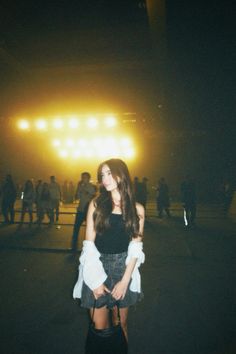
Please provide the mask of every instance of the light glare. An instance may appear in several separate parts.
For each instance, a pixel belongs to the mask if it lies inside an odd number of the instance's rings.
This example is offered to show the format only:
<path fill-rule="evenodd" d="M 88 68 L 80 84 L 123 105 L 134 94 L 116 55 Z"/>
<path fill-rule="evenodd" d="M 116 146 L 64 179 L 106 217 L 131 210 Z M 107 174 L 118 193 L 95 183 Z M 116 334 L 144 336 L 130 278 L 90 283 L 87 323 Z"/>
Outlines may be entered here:
<path fill-rule="evenodd" d="M 67 147 L 73 147 L 74 145 L 74 140 L 69 138 L 66 140 L 66 143 Z"/>
<path fill-rule="evenodd" d="M 60 119 L 55 119 L 53 123 L 54 128 L 57 129 L 61 129 L 63 126 L 63 121 Z"/>
<path fill-rule="evenodd" d="M 93 128 L 93 129 L 97 127 L 98 125 L 98 120 L 96 118 L 92 117 L 87 120 L 87 125 L 89 128 Z"/>
<path fill-rule="evenodd" d="M 65 150 L 60 150 L 59 152 L 59 156 L 62 158 L 67 158 L 68 156 L 68 152 Z"/>
<path fill-rule="evenodd" d="M 117 125 L 117 121 L 115 117 L 111 116 L 108 116 L 105 120 L 105 125 L 110 128 L 113 127 L 115 127 Z"/>
<path fill-rule="evenodd" d="M 70 128 L 75 129 L 79 126 L 79 120 L 76 118 L 74 117 L 70 119 L 69 120 L 68 124 Z"/>
<path fill-rule="evenodd" d="M 37 129 L 40 130 L 45 130 L 47 128 L 47 124 L 45 120 L 39 119 L 41 120 L 36 121 L 36 122 L 35 124 Z"/>
<path fill-rule="evenodd" d="M 55 147 L 59 147 L 61 144 L 60 140 L 56 139 L 54 139 L 52 143 L 53 146 Z"/>
<path fill-rule="evenodd" d="M 123 147 L 127 147 L 131 146 L 131 140 L 129 138 L 125 137 L 126 138 L 122 138 L 120 141 L 120 145 Z"/>
<path fill-rule="evenodd" d="M 28 130 L 30 126 L 28 121 L 27 120 L 23 120 L 23 119 L 19 121 L 18 125 L 19 129 L 24 130 Z"/>

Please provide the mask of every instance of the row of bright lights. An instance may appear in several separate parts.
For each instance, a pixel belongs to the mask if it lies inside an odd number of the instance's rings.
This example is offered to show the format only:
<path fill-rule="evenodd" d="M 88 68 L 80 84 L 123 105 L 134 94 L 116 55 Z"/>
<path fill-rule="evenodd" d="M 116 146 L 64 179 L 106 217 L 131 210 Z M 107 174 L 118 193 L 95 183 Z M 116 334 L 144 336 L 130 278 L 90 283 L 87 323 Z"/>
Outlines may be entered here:
<path fill-rule="evenodd" d="M 135 154 L 135 150 L 132 143 L 131 139 L 127 138 L 122 138 L 118 139 L 112 138 L 98 138 L 90 140 L 83 139 L 75 140 L 69 138 L 65 140 L 55 139 L 52 141 L 52 145 L 57 149 L 58 155 L 62 158 L 70 158 L 74 159 L 81 158 L 92 158 L 96 157 L 103 158 L 113 157 L 134 158 Z"/>
<path fill-rule="evenodd" d="M 106 127 L 108 128 L 112 128 L 116 126 L 117 124 L 117 119 L 113 116 L 107 116 L 102 120 L 95 117 L 90 117 L 86 120 L 81 121 L 79 118 L 75 117 L 71 117 L 67 119 L 57 118 L 54 119 L 50 121 L 43 119 L 39 119 L 33 122 L 33 123 L 25 119 L 22 119 L 18 121 L 18 128 L 26 131 L 31 129 L 32 128 L 36 128 L 37 130 L 46 131 L 50 126 L 54 128 L 55 129 L 60 130 L 66 127 L 73 129 L 80 127 L 82 122 L 84 123 L 86 127 L 93 129 L 95 129 L 101 124 Z"/>

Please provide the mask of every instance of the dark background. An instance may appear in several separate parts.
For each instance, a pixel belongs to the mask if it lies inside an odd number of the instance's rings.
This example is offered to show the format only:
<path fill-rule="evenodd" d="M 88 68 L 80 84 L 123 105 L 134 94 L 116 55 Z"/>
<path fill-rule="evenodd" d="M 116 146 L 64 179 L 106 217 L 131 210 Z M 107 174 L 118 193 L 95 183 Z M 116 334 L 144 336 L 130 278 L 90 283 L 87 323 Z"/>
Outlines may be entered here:
<path fill-rule="evenodd" d="M 40 150 L 33 148 L 31 139 L 19 137 L 13 128 L 15 117 L 20 115 L 33 116 L 43 112 L 57 112 L 72 108 L 84 112 L 89 110 L 97 111 L 110 110 L 118 112 L 121 121 L 125 112 L 136 112 L 136 125 L 127 127 L 132 131 L 140 145 L 140 155 L 131 165 L 133 174 L 148 176 L 151 185 L 156 183 L 158 178 L 164 175 L 170 183 L 173 195 L 178 195 L 179 184 L 186 173 L 190 173 L 196 178 L 200 198 L 206 200 L 217 200 L 221 183 L 228 178 L 235 185 L 235 107 L 234 72 L 235 52 L 234 48 L 233 3 L 220 1 L 166 1 L 166 29 L 159 34 L 166 46 L 166 50 L 155 38 L 155 32 L 150 24 L 145 1 L 111 1 L 43 1 L 39 3 L 31 1 L 1 1 L 1 20 L 0 54 L 1 128 L 1 171 L 1 177 L 8 171 L 19 178 L 48 176 L 53 171 L 64 179 L 68 172 L 74 179 L 85 165 L 69 166 L 60 170 L 56 161 L 47 161 L 41 142 L 37 140 Z"/>

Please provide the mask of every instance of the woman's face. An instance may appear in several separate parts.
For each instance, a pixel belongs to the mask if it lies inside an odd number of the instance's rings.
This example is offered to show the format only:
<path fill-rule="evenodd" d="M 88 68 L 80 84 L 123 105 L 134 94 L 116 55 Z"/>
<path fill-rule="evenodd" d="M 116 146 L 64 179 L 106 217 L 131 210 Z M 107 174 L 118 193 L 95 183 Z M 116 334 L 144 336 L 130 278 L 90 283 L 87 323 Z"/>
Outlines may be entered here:
<path fill-rule="evenodd" d="M 101 172 L 102 182 L 103 186 L 105 187 L 107 191 L 111 191 L 117 188 L 117 183 L 115 179 L 113 177 L 110 169 L 109 166 L 105 165 L 102 168 Z"/>

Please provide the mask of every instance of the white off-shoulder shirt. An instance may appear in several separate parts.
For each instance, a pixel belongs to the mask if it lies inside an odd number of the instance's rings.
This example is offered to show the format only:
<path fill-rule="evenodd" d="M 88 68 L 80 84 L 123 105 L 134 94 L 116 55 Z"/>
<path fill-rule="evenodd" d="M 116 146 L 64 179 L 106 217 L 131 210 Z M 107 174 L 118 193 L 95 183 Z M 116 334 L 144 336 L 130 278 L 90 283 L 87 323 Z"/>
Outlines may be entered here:
<path fill-rule="evenodd" d="M 74 287 L 73 292 L 73 298 L 81 298 L 82 292 L 82 288 L 83 282 L 92 290 L 97 288 L 106 281 L 107 275 L 100 260 L 101 253 L 97 249 L 93 241 L 84 240 L 83 243 L 83 247 L 82 252 L 80 257 L 79 274 L 78 279 Z M 139 270 L 140 265 L 145 262 L 145 256 L 143 252 L 143 242 L 133 240 L 129 243 L 127 256 L 126 261 L 126 266 L 132 258 L 138 258 L 134 268 L 131 278 L 130 286 L 130 290 L 134 292 L 141 292 L 141 278 Z"/>

